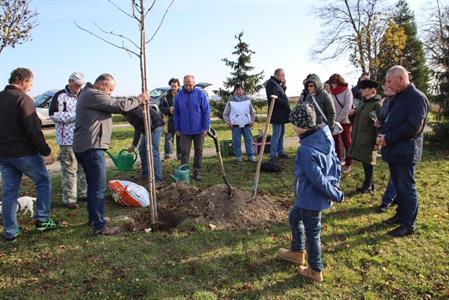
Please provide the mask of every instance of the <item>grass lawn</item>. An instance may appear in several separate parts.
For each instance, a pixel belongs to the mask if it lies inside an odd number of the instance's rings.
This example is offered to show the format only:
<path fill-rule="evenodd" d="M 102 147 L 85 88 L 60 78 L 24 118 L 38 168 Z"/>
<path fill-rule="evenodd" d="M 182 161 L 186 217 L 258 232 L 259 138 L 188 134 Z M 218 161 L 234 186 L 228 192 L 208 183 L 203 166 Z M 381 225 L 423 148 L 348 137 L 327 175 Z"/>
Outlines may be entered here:
<path fill-rule="evenodd" d="M 174 299 L 260 299 L 440 299 L 449 297 L 449 185 L 449 157 L 437 152 L 427 152 L 417 170 L 417 183 L 420 196 L 420 205 L 417 234 L 408 237 L 393 239 L 385 234 L 390 228 L 381 221 L 393 215 L 393 210 L 381 215 L 374 213 L 387 182 L 389 172 L 383 162 L 375 168 L 377 192 L 375 196 L 365 195 L 354 196 L 324 212 L 322 234 L 322 253 L 325 266 L 323 284 L 313 284 L 297 275 L 294 265 L 279 260 L 276 256 L 277 248 L 289 246 L 290 232 L 287 222 L 254 231 L 211 231 L 199 226 L 170 233 L 124 233 L 109 237 L 94 237 L 86 225 L 87 217 L 85 207 L 70 212 L 61 206 L 60 176 L 53 177 L 53 216 L 62 222 L 62 228 L 49 233 L 40 233 L 33 230 L 32 221 L 28 216 L 20 216 L 19 222 L 26 230 L 16 243 L 0 242 L 0 299 L 134 299 L 138 298 L 153 299 L 167 298 Z M 284 162 L 285 171 L 280 174 L 261 174 L 260 191 L 271 195 L 288 205 L 293 202 L 292 185 L 293 158 Z M 225 163 L 231 184 L 250 191 L 255 167 L 248 163 L 237 164 L 232 158 L 226 158 Z M 204 160 L 204 181 L 196 185 L 204 187 L 222 182 L 214 158 Z M 107 200 L 106 211 L 112 223 L 119 222 L 120 216 L 133 214 L 142 210 L 119 207 Z M 363 170 L 359 164 L 355 164 L 353 173 L 342 181 L 343 189 L 348 192 L 361 182 Z M 24 179 L 21 194 L 35 194 L 29 180 Z M 108 178 L 130 178 L 136 174 L 122 174 L 109 170 Z M 165 162 L 165 176 L 175 167 L 176 161 Z M 294 154 L 295 148 L 288 153 Z"/>

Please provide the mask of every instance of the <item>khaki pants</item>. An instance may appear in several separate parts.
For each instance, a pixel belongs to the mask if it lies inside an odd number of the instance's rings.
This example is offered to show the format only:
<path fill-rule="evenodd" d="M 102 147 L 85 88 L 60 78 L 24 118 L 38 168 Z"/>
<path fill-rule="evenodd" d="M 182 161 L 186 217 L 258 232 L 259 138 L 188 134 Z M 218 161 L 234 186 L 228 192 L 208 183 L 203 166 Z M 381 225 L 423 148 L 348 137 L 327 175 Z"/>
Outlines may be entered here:
<path fill-rule="evenodd" d="M 62 200 L 64 204 L 72 203 L 76 203 L 77 198 L 86 197 L 87 193 L 87 188 L 85 174 L 82 168 L 78 163 L 76 159 L 75 155 L 71 146 L 60 145 L 60 151 L 59 158 L 61 163 L 62 179 Z"/>

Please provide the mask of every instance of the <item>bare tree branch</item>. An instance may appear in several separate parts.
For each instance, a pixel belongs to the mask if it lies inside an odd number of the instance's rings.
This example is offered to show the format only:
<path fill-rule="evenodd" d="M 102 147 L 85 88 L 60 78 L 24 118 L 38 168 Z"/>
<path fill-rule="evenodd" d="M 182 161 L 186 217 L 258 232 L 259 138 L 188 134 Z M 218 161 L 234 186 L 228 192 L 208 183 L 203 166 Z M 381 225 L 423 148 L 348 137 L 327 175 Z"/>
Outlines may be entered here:
<path fill-rule="evenodd" d="M 79 25 L 74 21 L 75 26 L 79 28 L 80 30 L 84 31 L 97 38 L 112 46 L 125 51 L 138 57 L 139 57 L 139 54 L 136 52 L 122 45 L 121 46 L 111 42 L 104 38 L 98 35 L 83 27 Z"/>
<path fill-rule="evenodd" d="M 121 38 L 128 41 L 129 42 L 133 45 L 138 49 L 141 47 L 134 42 L 134 41 L 127 37 L 121 34 L 116 33 L 112 31 L 107 31 L 105 30 L 95 23 L 93 23 L 100 31 L 106 34 L 107 34 Z"/>
<path fill-rule="evenodd" d="M 156 0 L 153 0 L 153 2 L 150 6 L 145 13 L 145 18 L 147 15 L 152 9 L 156 2 Z"/>
<path fill-rule="evenodd" d="M 167 8 L 166 9 L 164 14 L 157 28 L 151 37 L 151 38 L 146 41 L 146 45 L 147 44 L 152 41 L 158 32 L 161 27 L 164 20 L 170 8 L 174 2 L 174 0 L 171 0 L 171 1 Z"/>
<path fill-rule="evenodd" d="M 110 0 L 106 0 L 110 3 L 116 8 L 123 13 L 129 17 L 132 18 L 136 19 L 138 21 L 139 19 L 134 15 L 130 14 L 117 5 L 114 1 Z"/>

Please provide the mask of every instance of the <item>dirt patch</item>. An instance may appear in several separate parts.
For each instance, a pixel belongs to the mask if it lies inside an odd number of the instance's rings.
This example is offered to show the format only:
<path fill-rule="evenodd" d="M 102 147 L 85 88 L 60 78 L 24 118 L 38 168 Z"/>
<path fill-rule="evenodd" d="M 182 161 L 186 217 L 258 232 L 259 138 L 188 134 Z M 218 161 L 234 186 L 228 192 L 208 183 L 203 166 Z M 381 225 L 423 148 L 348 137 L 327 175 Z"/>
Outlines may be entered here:
<path fill-rule="evenodd" d="M 198 188 L 182 183 L 174 183 L 158 192 L 158 216 L 161 229 L 172 228 L 177 226 L 186 220 L 191 220 L 193 223 L 205 225 L 214 230 L 235 229 L 253 229 L 263 227 L 273 223 L 284 222 L 287 216 L 287 210 L 283 204 L 265 195 L 261 195 L 253 199 L 250 193 L 235 188 L 230 198 L 227 187 L 223 184 L 213 186 L 205 190 L 199 190 Z M 149 211 L 135 217 L 136 227 L 137 230 L 150 227 L 150 222 Z"/>

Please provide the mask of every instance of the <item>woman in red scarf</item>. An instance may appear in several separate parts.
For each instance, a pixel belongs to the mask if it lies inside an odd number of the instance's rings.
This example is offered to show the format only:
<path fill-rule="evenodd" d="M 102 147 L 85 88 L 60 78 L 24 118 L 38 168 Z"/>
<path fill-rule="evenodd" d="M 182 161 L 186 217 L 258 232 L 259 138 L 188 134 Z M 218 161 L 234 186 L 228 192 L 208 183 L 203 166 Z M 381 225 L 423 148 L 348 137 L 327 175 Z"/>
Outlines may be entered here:
<path fill-rule="evenodd" d="M 333 74 L 329 79 L 331 88 L 331 92 L 336 112 L 336 121 L 342 125 L 343 129 L 342 133 L 333 136 L 335 141 L 336 151 L 339 158 L 343 166 L 343 172 L 346 174 L 352 171 L 352 161 L 348 154 L 351 141 L 351 123 L 349 119 L 349 114 L 352 107 L 353 97 L 351 90 L 348 88 L 348 84 L 340 74 Z M 342 140 L 345 151 L 344 161 L 341 149 L 340 140 Z"/>

